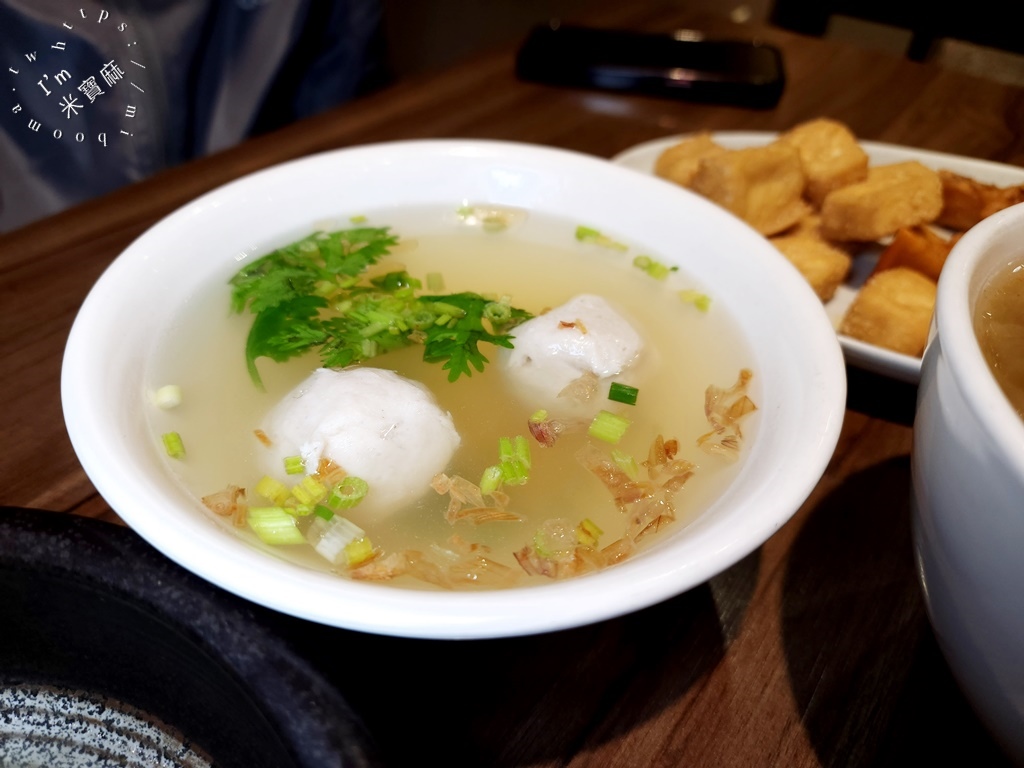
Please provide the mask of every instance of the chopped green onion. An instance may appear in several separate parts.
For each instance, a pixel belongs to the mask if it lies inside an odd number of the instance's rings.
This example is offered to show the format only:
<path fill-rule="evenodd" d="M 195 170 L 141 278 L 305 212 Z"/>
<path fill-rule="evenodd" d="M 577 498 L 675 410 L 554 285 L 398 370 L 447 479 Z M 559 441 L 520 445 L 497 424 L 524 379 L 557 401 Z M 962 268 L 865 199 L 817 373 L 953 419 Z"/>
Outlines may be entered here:
<path fill-rule="evenodd" d="M 410 315 L 406 318 L 409 325 L 412 329 L 421 331 L 429 328 L 434 325 L 436 317 L 432 312 L 425 310 L 421 310 Z"/>
<path fill-rule="evenodd" d="M 375 340 L 367 338 L 361 339 L 360 349 L 365 358 L 374 358 L 379 353 L 378 344 Z"/>
<path fill-rule="evenodd" d="M 539 424 L 548 420 L 548 412 L 542 408 L 540 410 L 534 411 L 530 419 L 534 424 Z"/>
<path fill-rule="evenodd" d="M 671 272 L 678 271 L 678 266 L 668 266 L 645 255 L 637 255 L 633 261 L 633 265 L 645 272 L 654 279 L 663 280 L 668 277 Z"/>
<path fill-rule="evenodd" d="M 368 494 L 368 485 L 366 481 L 356 476 L 347 476 L 333 488 L 327 502 L 328 506 L 337 509 L 348 509 L 357 505 Z"/>
<path fill-rule="evenodd" d="M 377 334 L 388 329 L 389 323 L 379 321 L 375 321 L 367 325 L 358 331 L 359 335 L 366 338 Z"/>
<path fill-rule="evenodd" d="M 306 532 L 306 540 L 312 545 L 317 553 L 333 564 L 338 564 L 343 558 L 347 559 L 345 551 L 347 546 L 356 541 L 365 539 L 365 531 L 341 515 L 333 515 L 330 520 L 326 520 L 319 516 L 315 517 Z"/>
<path fill-rule="evenodd" d="M 184 458 L 185 454 L 185 450 L 182 439 L 179 433 L 174 431 L 162 434 L 162 441 L 166 452 L 171 458 L 178 459 Z"/>
<path fill-rule="evenodd" d="M 263 542 L 273 545 L 280 545 L 303 544 L 305 540 L 296 523 L 295 518 L 282 507 L 249 507 L 247 517 L 247 522 L 252 529 Z"/>
<path fill-rule="evenodd" d="M 486 233 L 496 233 L 506 230 L 517 218 L 514 212 L 500 208 L 489 208 L 481 206 L 464 205 L 457 210 L 457 214 L 466 225 L 474 226 L 479 225 Z"/>
<path fill-rule="evenodd" d="M 314 476 L 308 474 L 302 481 L 291 488 L 291 494 L 297 499 L 300 504 L 312 506 L 323 499 L 327 495 L 328 491 Z"/>
<path fill-rule="evenodd" d="M 286 474 L 300 474 L 304 472 L 305 468 L 303 460 L 301 456 L 290 456 L 284 458 L 284 466 Z"/>
<path fill-rule="evenodd" d="M 526 483 L 529 475 L 528 470 L 521 462 L 514 460 L 501 461 L 499 466 L 502 474 L 503 483 L 510 485 L 522 485 Z"/>
<path fill-rule="evenodd" d="M 512 308 L 508 303 L 502 302 L 490 302 L 484 306 L 483 317 L 492 323 L 501 325 L 509 322 L 512 317 Z"/>
<path fill-rule="evenodd" d="M 160 408 L 166 410 L 172 409 L 180 405 L 182 401 L 182 395 L 181 388 L 177 385 L 166 385 L 157 389 L 153 395 L 153 402 Z"/>
<path fill-rule="evenodd" d="M 528 470 L 532 467 L 532 459 L 528 440 L 523 435 L 516 435 L 513 439 L 513 451 L 515 459 L 520 463 Z"/>
<path fill-rule="evenodd" d="M 499 440 L 499 459 L 503 461 L 511 460 L 514 455 L 512 444 L 512 439 L 508 437 L 501 437 Z"/>
<path fill-rule="evenodd" d="M 445 323 L 453 317 L 458 318 L 463 318 L 466 314 L 465 310 L 453 304 L 439 301 L 432 301 L 431 305 L 433 309 L 446 315 Z"/>
<path fill-rule="evenodd" d="M 509 225 L 506 217 L 496 214 L 488 214 L 481 219 L 482 227 L 485 232 L 494 233 L 505 230 Z"/>
<path fill-rule="evenodd" d="M 442 274 L 438 272 L 431 272 L 426 275 L 426 281 L 428 290 L 435 292 L 438 292 L 444 290 L 445 282 Z"/>
<path fill-rule="evenodd" d="M 361 564 L 372 558 L 376 554 L 370 538 L 364 536 L 348 543 L 344 548 L 344 553 L 347 563 L 350 568 Z"/>
<path fill-rule="evenodd" d="M 497 465 L 492 465 L 484 470 L 480 483 L 480 490 L 483 495 L 488 495 L 493 493 L 499 489 L 502 484 L 504 477 L 501 466 Z"/>
<path fill-rule="evenodd" d="M 678 295 L 683 302 L 693 304 L 699 310 L 703 312 L 707 312 L 711 303 L 711 299 L 708 295 L 692 289 L 680 291 Z"/>
<path fill-rule="evenodd" d="M 600 410 L 589 426 L 588 432 L 590 436 L 608 443 L 615 444 L 619 442 L 631 423 L 629 419 L 606 410 Z"/>
<path fill-rule="evenodd" d="M 585 546 L 596 547 L 602 534 L 605 532 L 591 520 L 588 518 L 582 521 L 576 529 L 576 533 L 578 541 Z"/>
<path fill-rule="evenodd" d="M 289 490 L 285 484 L 269 476 L 265 476 L 255 485 L 255 491 L 261 496 L 277 504 L 282 505 L 289 496 Z"/>
<path fill-rule="evenodd" d="M 334 512 L 329 508 L 321 504 L 317 504 L 313 510 L 313 513 L 318 517 L 328 522 L 334 515 Z"/>
<path fill-rule="evenodd" d="M 615 463 L 630 479 L 636 481 L 639 477 L 639 466 L 635 458 L 631 455 L 617 449 L 612 449 L 611 454 L 612 458 Z"/>
<path fill-rule="evenodd" d="M 575 237 L 579 242 L 589 243 L 609 248 L 620 251 L 627 251 L 629 246 L 616 241 L 603 234 L 598 230 L 584 226 L 577 226 L 575 233 Z"/>
<path fill-rule="evenodd" d="M 500 470 L 502 483 L 513 485 L 522 485 L 526 483 L 529 477 L 531 462 L 530 446 L 528 440 L 523 435 L 518 435 L 513 438 L 505 437 L 499 438 L 499 462 L 497 466 L 488 468 L 484 474 L 495 469 Z"/>
<path fill-rule="evenodd" d="M 611 382 L 607 399 L 629 405 L 635 405 L 637 400 L 638 392 L 638 388 L 617 382 Z"/>

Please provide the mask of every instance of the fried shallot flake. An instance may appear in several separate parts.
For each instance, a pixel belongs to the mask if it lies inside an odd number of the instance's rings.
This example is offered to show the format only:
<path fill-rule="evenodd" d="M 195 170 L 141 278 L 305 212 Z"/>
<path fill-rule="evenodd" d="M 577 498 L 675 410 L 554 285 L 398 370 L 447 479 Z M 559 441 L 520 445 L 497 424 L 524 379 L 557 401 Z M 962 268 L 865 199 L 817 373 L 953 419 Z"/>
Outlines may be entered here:
<path fill-rule="evenodd" d="M 558 327 L 561 329 L 574 329 L 585 335 L 588 331 L 586 326 L 580 318 L 577 318 L 572 321 L 559 321 Z"/>
<path fill-rule="evenodd" d="M 746 393 L 748 385 L 753 375 L 749 369 L 742 369 L 736 382 L 729 390 L 712 385 L 707 388 L 705 395 L 705 415 L 712 430 L 697 439 L 697 445 L 710 454 L 722 456 L 732 462 L 738 458 L 742 436 L 740 421 L 750 413 L 756 410 L 756 406 Z"/>
<path fill-rule="evenodd" d="M 553 447 L 559 436 L 565 431 L 567 426 L 565 422 L 561 420 L 548 418 L 538 419 L 531 418 L 528 422 L 528 428 L 531 434 L 540 446 L 545 447 Z"/>
<path fill-rule="evenodd" d="M 490 549 L 484 545 L 466 542 L 459 537 L 451 537 L 447 548 L 432 544 L 430 553 L 404 549 L 349 571 L 354 579 L 370 581 L 387 581 L 403 575 L 447 589 L 465 585 L 495 588 L 511 586 L 522 577 L 517 571 L 488 557 Z"/>
<path fill-rule="evenodd" d="M 530 575 L 539 575 L 554 579 L 560 579 L 574 577 L 588 572 L 600 570 L 622 561 L 631 555 L 634 548 L 632 542 L 627 538 L 622 538 L 602 549 L 581 545 L 566 551 L 543 555 L 533 546 L 528 545 L 515 552 L 514 556 L 524 572 Z"/>
<path fill-rule="evenodd" d="M 452 524 L 461 521 L 466 521 L 476 524 L 507 521 L 512 522 L 522 520 L 519 516 L 502 508 L 493 506 L 484 506 L 461 509 L 455 512 L 446 515 L 446 520 Z"/>
<path fill-rule="evenodd" d="M 674 521 L 676 516 L 673 496 L 694 473 L 695 467 L 691 462 L 674 459 L 679 444 L 674 440 L 665 441 L 660 434 L 651 444 L 647 460 L 643 463 L 647 470 L 648 478 L 634 480 L 610 457 L 592 445 L 587 445 L 577 453 L 578 460 L 600 480 L 611 493 L 616 506 L 627 518 L 627 535 L 634 543 L 644 536 L 657 531 L 663 525 Z"/>
<path fill-rule="evenodd" d="M 216 515 L 224 517 L 231 516 L 234 527 L 244 527 L 248 510 L 245 489 L 234 485 L 229 485 L 226 489 L 202 497 L 201 502 Z"/>
<path fill-rule="evenodd" d="M 354 568 L 349 571 L 349 575 L 354 579 L 359 580 L 378 581 L 389 580 L 408 572 L 408 563 L 404 552 L 396 552 L 373 560 L 366 564 Z"/>
<path fill-rule="evenodd" d="M 582 403 L 588 402 L 596 393 L 598 388 L 599 378 L 596 374 L 590 371 L 586 371 L 568 384 L 556 395 L 560 398 L 569 398 Z"/>
<path fill-rule="evenodd" d="M 486 502 L 479 486 L 458 475 L 450 477 L 442 472 L 432 479 L 431 486 L 439 495 L 449 494 L 450 498 L 448 507 L 445 514 L 446 521 L 453 525 L 457 522 L 464 521 L 476 524 L 500 521 L 520 521 L 520 517 L 506 509 L 509 499 L 507 494 L 499 492 L 489 494 L 492 504 Z"/>
<path fill-rule="evenodd" d="M 317 475 L 320 481 L 328 488 L 332 488 L 341 482 L 349 474 L 339 465 L 328 458 L 321 458 L 318 463 L 317 471 Z"/>
<path fill-rule="evenodd" d="M 432 553 L 445 569 L 452 583 L 463 585 L 467 584 L 496 587 L 510 586 L 522 576 L 511 567 L 489 558 L 490 548 L 483 544 L 468 542 L 458 536 L 452 536 L 445 547 L 436 544 L 431 547 Z"/>

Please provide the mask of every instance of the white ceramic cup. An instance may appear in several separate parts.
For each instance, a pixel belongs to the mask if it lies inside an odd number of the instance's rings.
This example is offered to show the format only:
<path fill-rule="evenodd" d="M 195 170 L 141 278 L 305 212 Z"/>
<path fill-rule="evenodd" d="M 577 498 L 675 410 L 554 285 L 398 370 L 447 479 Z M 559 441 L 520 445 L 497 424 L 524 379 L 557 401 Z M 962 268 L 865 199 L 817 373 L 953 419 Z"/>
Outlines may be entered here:
<path fill-rule="evenodd" d="M 928 611 L 942 649 L 963 690 L 995 736 L 1017 760 L 1024 761 L 1024 426 L 988 368 L 973 330 L 973 313 L 979 294 L 989 278 L 1005 264 L 1024 253 L 1024 207 L 1023 203 L 985 219 L 962 237 L 948 258 L 939 283 L 932 338 L 924 358 L 915 425 L 912 463 L 914 534 L 917 562 Z"/>

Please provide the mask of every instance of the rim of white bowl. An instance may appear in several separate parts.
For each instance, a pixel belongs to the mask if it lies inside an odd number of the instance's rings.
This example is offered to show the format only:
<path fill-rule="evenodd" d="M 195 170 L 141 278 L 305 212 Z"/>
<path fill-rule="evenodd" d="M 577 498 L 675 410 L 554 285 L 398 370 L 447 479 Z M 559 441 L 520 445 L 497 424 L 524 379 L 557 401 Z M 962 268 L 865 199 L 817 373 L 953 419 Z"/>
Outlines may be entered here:
<path fill-rule="evenodd" d="M 443 639 L 471 639 L 526 635 L 584 625 L 644 608 L 698 586 L 758 548 L 794 514 L 819 481 L 837 444 L 845 410 L 846 377 L 841 348 L 822 306 L 799 273 L 757 233 L 721 209 L 662 180 L 637 174 L 596 157 L 559 149 L 502 141 L 442 139 L 393 142 L 330 151 L 262 170 L 215 189 L 165 217 L 130 245 L 95 284 L 75 320 L 65 353 L 61 389 L 67 429 L 84 470 L 113 509 L 150 544 L 187 569 L 237 595 L 282 612 L 332 626 L 389 635 Z M 433 592 L 359 583 L 284 562 L 231 535 L 209 535 L 218 528 L 205 514 L 175 515 L 175 498 L 165 492 L 171 479 L 154 480 L 122 468 L 137 459 L 124 449 L 105 415 L 125 429 L 134 424 L 105 387 L 90 339 L 117 332 L 107 291 L 133 269 L 142 270 L 160 238 L 229 200 L 243 185 L 278 184 L 298 173 L 336 162 L 369 163 L 384 157 L 392 165 L 422 153 L 525 164 L 549 174 L 548 165 L 558 162 L 564 173 L 599 174 L 615 182 L 618 201 L 627 187 L 642 198 L 664 199 L 666 189 L 688 197 L 703 219 L 725 218 L 741 240 L 776 265 L 768 268 L 775 292 L 786 297 L 781 310 L 804 330 L 807 346 L 784 344 L 778 352 L 787 364 L 801 363 L 800 394 L 792 397 L 793 423 L 769 481 L 763 478 L 755 486 L 766 494 L 738 505 L 752 517 L 723 534 L 713 521 L 734 511 L 732 488 L 754 471 L 745 471 L 707 514 L 687 526 L 685 539 L 669 547 L 660 542 L 637 557 L 600 572 L 561 582 L 487 592 Z M 751 451 L 764 454 L 782 438 L 755 440 Z M 765 405 L 765 413 L 782 411 Z M 149 505 L 140 512 L 139 498 Z"/>
<path fill-rule="evenodd" d="M 964 395 L 964 401 L 985 432 L 990 435 L 1008 463 L 1015 466 L 1018 474 L 1024 477 L 1024 422 L 1014 409 L 989 368 L 974 331 L 975 299 L 979 291 L 998 269 L 1012 258 L 1024 256 L 1024 202 L 991 215 L 967 231 L 954 246 L 944 266 L 938 285 L 935 316 L 939 344 L 954 379 Z"/>

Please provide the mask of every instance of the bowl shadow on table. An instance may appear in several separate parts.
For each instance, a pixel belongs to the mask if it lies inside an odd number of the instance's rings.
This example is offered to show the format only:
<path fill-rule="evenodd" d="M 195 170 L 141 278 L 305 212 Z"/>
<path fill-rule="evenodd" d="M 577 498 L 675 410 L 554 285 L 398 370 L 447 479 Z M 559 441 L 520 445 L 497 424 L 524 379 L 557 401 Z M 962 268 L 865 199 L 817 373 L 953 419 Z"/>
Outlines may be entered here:
<path fill-rule="evenodd" d="M 899 456 L 852 475 L 819 504 L 801 530 L 792 549 L 785 579 L 783 602 L 783 641 L 792 688 L 807 734 L 823 766 L 900 766 L 944 763 L 953 750 L 971 756 L 971 765 L 1004 766 L 1012 765 L 979 722 L 955 682 L 932 633 L 915 571 L 911 533 L 909 456 Z"/>
<path fill-rule="evenodd" d="M 917 384 L 900 381 L 847 363 L 846 367 L 847 385 L 847 408 L 869 416 L 905 426 L 911 426 L 915 417 L 917 393 Z"/>
<path fill-rule="evenodd" d="M 760 556 L 756 552 L 707 583 L 647 609 L 585 627 L 525 637 L 467 641 L 434 641 L 372 636 L 306 624 L 293 639 L 338 686 L 371 731 L 385 763 L 396 766 L 421 764 L 427 755 L 443 756 L 445 766 L 513 766 L 566 763 L 578 752 L 591 750 L 659 715 L 714 669 L 741 625 L 743 613 L 756 584 Z"/>

